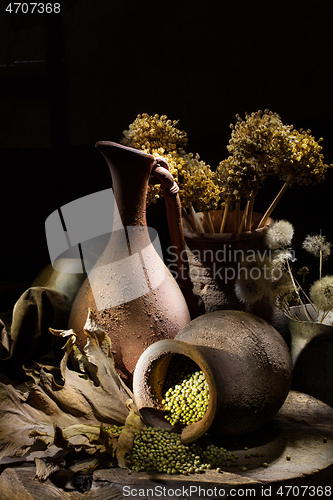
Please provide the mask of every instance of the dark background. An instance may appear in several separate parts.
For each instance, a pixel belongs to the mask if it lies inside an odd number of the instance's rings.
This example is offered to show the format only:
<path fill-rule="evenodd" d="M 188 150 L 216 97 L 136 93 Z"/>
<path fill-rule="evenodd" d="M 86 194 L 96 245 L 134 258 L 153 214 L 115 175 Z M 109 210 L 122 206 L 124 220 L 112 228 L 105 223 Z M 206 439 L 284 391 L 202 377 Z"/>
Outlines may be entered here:
<path fill-rule="evenodd" d="M 279 113 L 284 123 L 311 130 L 316 139 L 324 136 L 323 149 L 326 163 L 333 163 L 332 82 L 332 4 L 328 2 L 289 2 L 182 0 L 165 2 L 113 0 L 61 0 L 61 14 L 11 14 L 4 12 L 9 1 L 1 1 L 0 36 L 1 133 L 0 137 L 1 191 L 1 286 L 8 291 L 8 283 L 13 283 L 13 293 L 1 296 L 3 308 L 31 283 L 39 270 L 49 263 L 44 224 L 48 215 L 59 207 L 77 198 L 112 186 L 106 162 L 94 147 L 97 140 L 121 141 L 122 133 L 140 112 L 165 114 L 171 119 L 179 119 L 179 127 L 188 133 L 190 151 L 198 153 L 213 168 L 228 155 L 226 147 L 230 136 L 229 124 L 235 121 L 235 115 L 267 108 Z M 275 219 L 285 218 L 294 224 L 296 232 L 294 242 L 299 267 L 307 263 L 317 278 L 317 262 L 299 248 L 308 233 L 318 234 L 320 230 L 333 242 L 331 198 L 333 182 L 333 171 L 329 171 L 324 184 L 296 190 L 289 189 L 273 215 Z M 264 210 L 281 187 L 279 181 L 269 182 L 258 198 L 256 210 Z M 163 206 L 155 206 L 149 211 L 154 223 L 164 231 Z M 323 270 L 333 272 L 329 262 Z"/>

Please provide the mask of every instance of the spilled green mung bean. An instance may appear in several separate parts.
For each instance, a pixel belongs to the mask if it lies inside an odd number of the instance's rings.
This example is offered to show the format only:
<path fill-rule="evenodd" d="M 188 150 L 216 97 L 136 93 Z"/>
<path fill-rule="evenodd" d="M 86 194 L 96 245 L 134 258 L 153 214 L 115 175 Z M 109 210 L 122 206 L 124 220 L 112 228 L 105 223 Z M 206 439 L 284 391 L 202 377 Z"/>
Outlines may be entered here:
<path fill-rule="evenodd" d="M 120 433 L 124 427 L 124 425 L 117 425 L 115 424 L 111 426 L 106 426 L 105 429 L 111 434 L 120 434 Z"/>
<path fill-rule="evenodd" d="M 201 419 L 205 415 L 209 402 L 209 388 L 203 371 L 189 358 L 180 354 L 176 354 L 172 357 L 164 384 L 162 404 L 164 404 L 166 412 L 165 419 L 169 421 L 171 425 L 182 423 L 186 425 L 196 422 Z"/>
<path fill-rule="evenodd" d="M 194 443 L 188 444 L 182 443 L 180 434 L 172 433 L 168 431 L 157 428 L 148 427 L 143 431 L 136 432 L 132 453 L 132 470 L 149 472 L 154 471 L 170 474 L 187 474 L 200 473 L 206 470 L 224 467 L 237 466 L 237 462 L 238 456 L 234 453 L 228 451 L 222 447 L 215 446 L 205 438 L 200 439 Z"/>

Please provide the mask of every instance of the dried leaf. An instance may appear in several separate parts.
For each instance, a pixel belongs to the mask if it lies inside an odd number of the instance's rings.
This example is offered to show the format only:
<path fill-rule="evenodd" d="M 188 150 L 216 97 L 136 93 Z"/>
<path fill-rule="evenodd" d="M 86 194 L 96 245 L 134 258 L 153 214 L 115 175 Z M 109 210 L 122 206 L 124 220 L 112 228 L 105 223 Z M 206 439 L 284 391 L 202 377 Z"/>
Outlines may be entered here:
<path fill-rule="evenodd" d="M 67 339 L 62 360 L 58 369 L 37 364 L 30 370 L 25 371 L 32 377 L 34 383 L 27 385 L 23 391 L 10 385 L 0 384 L 0 458 L 4 456 L 22 456 L 29 451 L 35 440 L 42 441 L 48 447 L 53 445 L 67 451 L 77 451 L 83 449 L 88 453 L 105 450 L 114 458 L 116 446 L 116 436 L 108 437 L 101 425 L 125 424 L 126 431 L 119 436 L 120 444 L 117 457 L 120 461 L 125 460 L 125 455 L 133 446 L 134 433 L 133 429 L 140 425 L 140 418 L 132 399 L 132 394 L 120 378 L 115 369 L 114 362 L 111 352 L 111 342 L 105 331 L 98 326 L 93 311 L 90 309 L 84 329 L 88 338 L 84 354 L 80 354 L 80 365 L 85 373 L 74 372 L 67 367 L 70 353 L 75 345 L 76 336 L 73 330 L 51 330 L 52 334 Z M 131 416 L 128 420 L 129 411 Z"/>
<path fill-rule="evenodd" d="M 64 440 L 68 441 L 68 446 L 77 451 L 81 451 L 82 448 L 89 453 L 94 453 L 97 451 L 102 451 L 104 445 L 100 443 L 100 426 L 94 426 L 79 424 L 62 429 L 62 435 Z"/>
<path fill-rule="evenodd" d="M 115 457 L 115 454 L 118 443 L 118 440 L 120 433 L 111 433 L 103 426 L 101 426 L 100 431 L 100 435 L 99 439 L 105 448 L 106 452 L 113 458 Z"/>
<path fill-rule="evenodd" d="M 116 371 L 111 351 L 111 343 L 105 331 L 98 326 L 93 311 L 90 310 L 85 327 L 85 332 L 88 338 L 83 354 L 75 352 L 83 373 L 74 372 L 68 368 L 68 358 L 75 344 L 76 336 L 72 330 L 50 330 L 53 334 L 67 339 L 59 369 L 38 364 L 25 372 L 32 377 L 34 383 L 29 385 L 23 392 L 11 386 L 0 384 L 0 456 L 22 456 L 30 449 L 36 439 L 48 446 L 54 446 L 56 450 L 60 448 L 65 452 L 83 450 L 89 454 L 106 453 L 114 460 L 115 454 L 120 467 L 129 467 L 129 461 L 127 456 L 131 454 L 136 430 L 144 427 L 132 399 L 132 394 L 120 378 Z M 36 477 L 42 482 L 51 474 L 59 469 L 59 463 L 45 458 L 36 458 Z M 109 433 L 102 424 L 125 424 L 123 431 L 118 435 Z"/>
<path fill-rule="evenodd" d="M 130 457 L 132 452 L 135 436 L 136 431 L 145 429 L 146 427 L 138 414 L 130 407 L 130 412 L 125 422 L 125 426 L 121 432 L 119 437 L 117 446 L 116 451 L 116 455 L 119 467 L 124 468 L 130 468 L 131 464 Z M 129 400 L 128 404 L 129 408 L 132 401 L 133 400 Z"/>
<path fill-rule="evenodd" d="M 99 326 L 96 320 L 96 317 L 93 309 L 89 309 L 89 311 L 87 319 L 83 329 L 86 335 L 92 339 L 97 340 L 99 346 L 104 355 L 108 358 L 113 359 L 111 352 L 111 348 L 112 346 L 111 341 L 109 337 L 106 333 L 104 329 Z"/>
<path fill-rule="evenodd" d="M 52 417 L 52 421 L 57 423 L 60 427 L 65 427 L 77 423 L 77 418 L 70 414 L 62 411 L 53 399 L 45 393 L 43 389 L 38 385 L 34 384 L 29 386 L 29 393 L 27 398 L 26 403 L 37 410 L 43 413 Z"/>
<path fill-rule="evenodd" d="M 79 460 L 70 466 L 70 470 L 75 473 L 81 472 L 90 473 L 94 471 L 100 464 L 100 462 L 99 458 L 95 457 L 91 457 L 80 460 Z"/>
<path fill-rule="evenodd" d="M 34 442 L 34 438 L 28 436 L 29 430 L 37 429 L 48 436 L 52 436 L 53 432 L 53 420 L 49 415 L 27 404 L 28 393 L 24 393 L 10 385 L 0 384 L 0 459 L 5 456 L 12 456 L 21 457 L 27 452 Z"/>
<path fill-rule="evenodd" d="M 4 359 L 10 356 L 10 343 L 8 334 L 6 328 L 5 324 L 0 318 L 0 359 Z"/>
<path fill-rule="evenodd" d="M 87 320 L 84 326 L 84 331 L 87 336 L 87 342 L 84 348 L 84 352 L 88 362 L 88 365 L 96 367 L 96 376 L 99 382 L 99 385 L 106 391 L 111 394 L 115 392 L 125 406 L 127 400 L 134 398 L 132 393 L 119 376 L 115 368 L 115 365 L 111 350 L 111 341 L 105 330 L 98 326 L 95 315 L 92 309 L 90 309 Z"/>
<path fill-rule="evenodd" d="M 65 411 L 79 418 L 86 418 L 87 423 L 124 424 L 128 411 L 126 404 L 127 399 L 133 397 L 132 393 L 119 376 L 116 370 L 111 352 L 111 342 L 105 331 L 98 326 L 93 312 L 90 308 L 84 330 L 88 338 L 83 354 L 74 352 L 80 362 L 80 366 L 90 378 L 84 379 L 81 374 L 70 370 L 67 365 L 68 358 L 76 337 L 72 330 L 62 332 L 58 330 L 55 334 L 59 336 L 70 337 L 64 347 L 65 355 L 60 366 L 64 384 L 62 388 L 56 383 L 51 373 L 41 372 L 40 385 L 49 396 Z M 52 334 L 55 331 L 51 329 Z"/>
<path fill-rule="evenodd" d="M 61 451 L 58 454 L 51 458 L 50 457 L 46 458 L 35 458 L 36 472 L 35 478 L 42 482 L 46 481 L 47 478 L 54 473 L 64 468 L 65 462 L 63 458 L 65 452 Z"/>
<path fill-rule="evenodd" d="M 73 425 L 63 429 L 63 434 L 64 438 L 68 440 L 74 436 L 79 435 L 85 435 L 92 443 L 92 441 L 99 442 L 100 430 L 100 426 L 95 425 L 95 426 L 79 424 L 75 425 Z"/>

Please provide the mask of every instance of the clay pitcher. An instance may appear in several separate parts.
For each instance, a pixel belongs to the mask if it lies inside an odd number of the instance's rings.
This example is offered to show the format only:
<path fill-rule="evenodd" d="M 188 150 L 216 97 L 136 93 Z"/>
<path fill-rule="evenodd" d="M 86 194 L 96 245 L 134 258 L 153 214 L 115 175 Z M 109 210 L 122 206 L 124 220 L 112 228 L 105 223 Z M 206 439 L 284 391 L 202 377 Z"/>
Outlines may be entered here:
<path fill-rule="evenodd" d="M 190 315 L 184 298 L 177 284 L 161 258 L 161 252 L 156 251 L 158 237 L 151 237 L 146 222 L 146 198 L 149 179 L 156 162 L 152 155 L 111 142 L 98 142 L 96 146 L 106 159 L 112 176 L 115 204 L 113 229 L 108 244 L 83 284 L 73 304 L 69 320 L 69 328 L 73 328 L 78 336 L 78 345 L 81 351 L 87 341 L 83 329 L 90 307 L 95 311 L 99 325 L 107 331 L 111 340 L 116 367 L 129 386 L 132 381 L 132 376 L 137 360 L 145 349 L 158 340 L 171 339 L 190 321 Z"/>

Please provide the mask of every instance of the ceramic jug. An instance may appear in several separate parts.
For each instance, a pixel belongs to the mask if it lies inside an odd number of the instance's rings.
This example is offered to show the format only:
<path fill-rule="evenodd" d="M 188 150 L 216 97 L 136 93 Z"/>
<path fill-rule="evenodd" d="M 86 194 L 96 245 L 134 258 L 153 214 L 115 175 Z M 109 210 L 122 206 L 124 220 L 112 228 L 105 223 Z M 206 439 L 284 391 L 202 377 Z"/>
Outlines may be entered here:
<path fill-rule="evenodd" d="M 165 265 L 158 250 L 158 236 L 152 237 L 146 223 L 146 198 L 149 179 L 156 164 L 154 157 L 141 151 L 110 142 L 99 142 L 95 145 L 105 158 L 110 169 L 116 209 L 113 214 L 114 222 L 109 242 L 80 289 L 73 304 L 69 320 L 69 328 L 73 328 L 78 336 L 78 345 L 81 350 L 87 341 L 83 328 L 90 308 L 94 309 L 98 324 L 107 331 L 111 340 L 116 367 L 128 385 L 131 385 L 132 375 L 137 361 L 143 351 L 150 345 L 159 340 L 173 338 L 191 319 L 185 299 L 177 283 Z"/>

